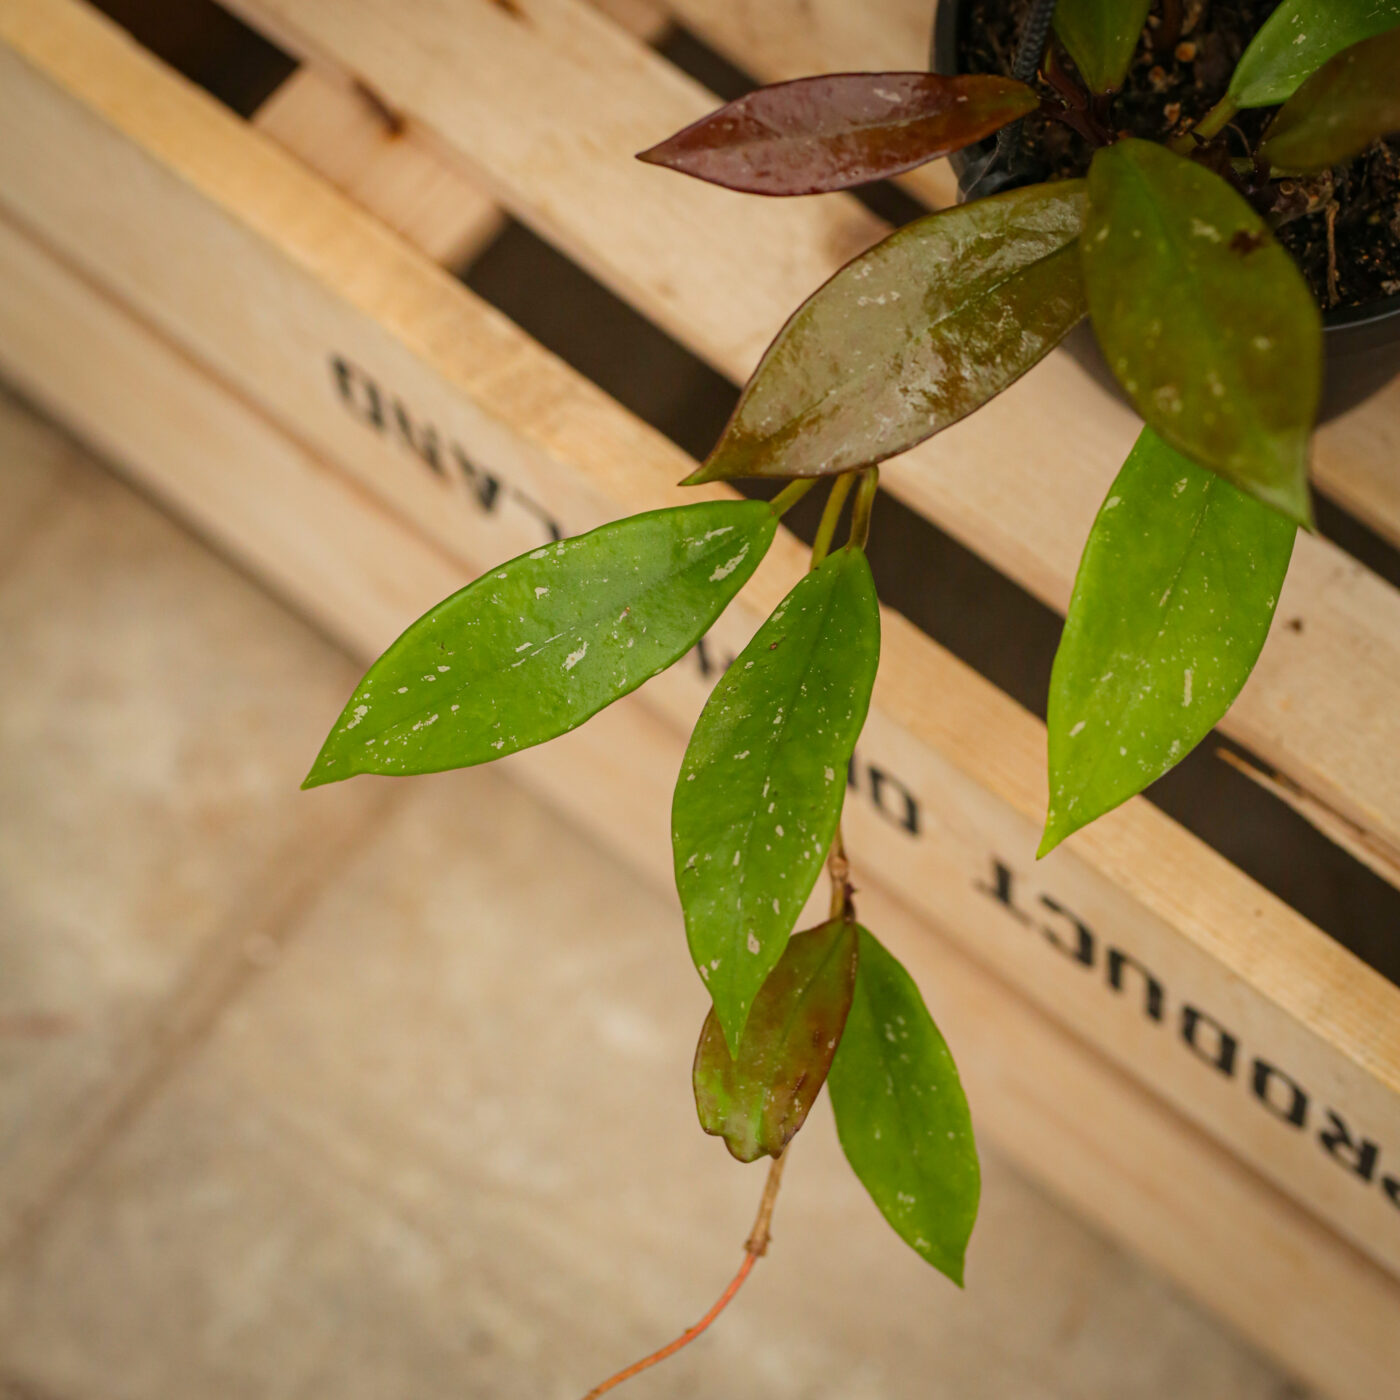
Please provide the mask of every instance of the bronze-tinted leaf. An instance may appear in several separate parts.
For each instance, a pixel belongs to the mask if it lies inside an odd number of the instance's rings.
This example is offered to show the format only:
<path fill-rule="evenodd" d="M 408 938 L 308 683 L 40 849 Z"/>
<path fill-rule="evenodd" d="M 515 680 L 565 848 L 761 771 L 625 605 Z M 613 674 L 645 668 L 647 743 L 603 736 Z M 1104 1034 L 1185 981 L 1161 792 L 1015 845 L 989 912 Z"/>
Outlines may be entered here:
<path fill-rule="evenodd" d="M 989 75 L 945 76 L 919 72 L 828 74 L 764 87 L 718 109 L 638 157 L 735 190 L 766 195 L 799 195 L 844 189 L 897 174 L 978 141 L 1036 108 L 1038 100 L 1029 87 L 1012 79 Z"/>
<path fill-rule="evenodd" d="M 1094 330 L 1112 370 L 1139 412 L 1170 446 L 1301 524 L 1311 521 L 1306 476 L 1308 446 L 1321 386 L 1321 319 L 1315 302 L 1295 263 L 1246 201 L 1217 174 L 1152 142 L 1125 139 L 1096 153 L 1089 175 L 1090 210 L 1081 246 L 1084 278 Z"/>
<path fill-rule="evenodd" d="M 856 925 L 835 919 L 812 930 L 794 935 L 754 1001 L 737 1058 L 731 1056 L 714 1009 L 707 1015 L 696 1052 L 693 1081 L 699 1119 L 705 1132 L 723 1137 L 732 1155 L 747 1163 L 763 1155 L 778 1156 L 800 1128 L 825 1082 L 851 1006 L 857 970 L 858 942 Z"/>
<path fill-rule="evenodd" d="M 1400 26 L 1358 43 L 1333 57 L 1290 98 L 1269 126 L 1260 153 L 1278 171 L 1310 174 L 1350 160 L 1378 138 L 1400 129 Z"/>
<path fill-rule="evenodd" d="M 689 483 L 749 476 L 820 476 L 862 467 L 900 453 L 971 413 L 1030 369 L 1083 317 L 1085 307 L 1076 241 L 1082 229 L 1086 196 L 1082 180 L 1025 187 L 915 220 L 848 264 L 801 306 L 763 356 L 715 450 Z"/>

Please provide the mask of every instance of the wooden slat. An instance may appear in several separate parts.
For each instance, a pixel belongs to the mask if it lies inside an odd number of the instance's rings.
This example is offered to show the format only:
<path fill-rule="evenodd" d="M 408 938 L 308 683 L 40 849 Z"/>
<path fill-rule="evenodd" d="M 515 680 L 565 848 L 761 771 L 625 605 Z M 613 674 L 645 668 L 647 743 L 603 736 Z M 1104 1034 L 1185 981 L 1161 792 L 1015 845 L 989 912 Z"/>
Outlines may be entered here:
<path fill-rule="evenodd" d="M 319 172 L 345 194 L 376 211 L 394 229 L 425 254 L 445 266 L 460 267 L 492 240 L 503 226 L 505 217 L 498 205 L 428 149 L 401 116 L 377 102 L 366 89 L 343 76 L 303 65 L 259 109 L 254 120 L 259 128 L 296 156 L 315 150 Z"/>
<path fill-rule="evenodd" d="M 374 221 L 79 6 L 55 0 L 16 0 L 0 16 L 0 34 L 20 49 L 0 51 L 0 195 L 14 214 L 326 459 L 355 474 L 451 552 L 494 560 L 539 542 L 551 518 L 570 534 L 627 511 L 691 498 L 673 487 L 689 462 Z M 1043 728 L 997 690 L 889 613 L 881 678 L 857 773 L 850 831 L 870 875 L 950 924 L 975 953 L 1379 1259 L 1400 1262 L 1400 1213 L 1381 1189 L 1400 1149 L 1400 993 L 1145 803 L 1136 802 L 1031 873 L 1029 858 L 1043 794 Z M 786 538 L 713 642 L 734 648 L 802 566 Z M 1306 1133 L 1285 1125 L 1251 1095 L 1252 1056 L 1299 1076 L 1314 1097 Z M 1243 1045 L 1234 1077 L 1212 1072 L 1181 1042 L 1180 1023 L 1188 1003 L 1227 1023 Z M 1381 1145 L 1380 1166 L 1366 1182 L 1331 1158 L 1318 1140 L 1330 1108 Z M 679 669 L 649 689 L 680 723 L 693 717 L 703 692 Z M 1164 985 L 1162 1019 L 1144 1016 L 1137 975 L 1112 959 L 1109 945 L 1149 966 Z M 1091 967 L 1062 955 L 1076 915 L 1097 932 Z M 914 831 L 901 824 L 905 789 L 921 814 Z M 999 903 L 993 861 L 1009 867 Z"/>
<path fill-rule="evenodd" d="M 502 229 L 506 218 L 501 208 L 428 145 L 405 115 L 390 107 L 362 82 L 335 71 L 302 65 L 258 108 L 253 124 L 301 159 L 313 152 L 315 169 L 341 191 L 377 215 L 421 251 L 443 266 L 459 269 L 472 260 Z M 603 13 L 643 41 L 657 38 L 667 27 L 667 16 L 649 0 L 592 0 Z"/>
<path fill-rule="evenodd" d="M 629 153 L 706 111 L 713 99 L 578 0 L 523 0 L 511 11 L 483 1 L 451 12 L 417 0 L 237 0 L 234 6 L 296 48 L 365 75 L 424 124 L 510 208 L 711 363 L 736 379 L 744 377 L 783 318 L 841 261 L 880 232 L 872 218 L 846 197 L 791 201 L 745 199 L 633 163 Z M 1388 850 L 1400 850 L 1400 766 L 1375 760 L 1400 747 L 1400 596 L 1326 541 L 1301 539 L 1280 609 L 1303 627 L 1277 629 L 1252 680 L 1221 728 L 1294 781 L 1320 810 L 1333 810 Z M 1136 419 L 1065 357 L 1056 354 L 982 412 L 891 464 L 885 475 L 892 490 L 1053 607 L 1066 607 L 1082 542 L 1104 493 L 1136 434 Z"/>
<path fill-rule="evenodd" d="M 1059 1196 L 1150 1260 L 1290 1369 L 1339 1400 L 1368 1400 L 1383 1393 L 1400 1362 L 1400 1285 L 1197 1132 L 883 893 L 866 891 L 861 909 L 915 973 L 957 1050 L 980 1130 Z M 364 661 L 376 653 L 393 628 L 454 585 L 461 569 L 274 428 L 266 419 L 73 271 L 0 220 L 0 275 L 13 293 L 0 301 L 0 366 L 5 374 L 321 624 Z M 681 732 L 648 705 L 643 691 L 560 743 L 507 760 L 517 774 L 661 884 L 669 884 L 665 845 L 654 838 L 664 824 L 670 776 L 678 766 Z"/>

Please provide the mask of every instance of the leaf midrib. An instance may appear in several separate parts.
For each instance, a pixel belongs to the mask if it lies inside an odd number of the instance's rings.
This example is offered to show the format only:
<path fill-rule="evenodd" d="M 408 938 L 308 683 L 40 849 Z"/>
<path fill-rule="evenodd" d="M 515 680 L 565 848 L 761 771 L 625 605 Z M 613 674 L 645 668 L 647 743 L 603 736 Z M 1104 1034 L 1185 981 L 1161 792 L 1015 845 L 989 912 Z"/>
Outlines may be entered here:
<path fill-rule="evenodd" d="M 474 671 L 435 693 L 437 697 L 456 696 L 506 674 L 520 664 L 534 660 L 565 636 L 591 634 L 608 625 L 615 615 L 616 603 L 604 607 L 600 602 L 596 611 L 585 615 L 585 620 L 574 624 L 533 646 L 530 651 L 520 653 L 514 658 Z M 711 550 L 668 572 L 636 596 L 635 606 L 640 609 L 656 594 L 667 589 L 679 578 L 695 569 L 702 569 L 716 557 L 734 548 L 734 541 L 716 543 Z M 377 740 L 393 735 L 405 726 L 435 710 L 440 712 L 444 701 L 439 698 L 379 728 L 368 728 L 360 737 L 360 748 L 371 737 Z M 761 531 L 740 532 L 739 538 L 753 545 L 761 535 Z M 369 698 L 358 691 L 351 704 Z M 766 523 L 760 519 L 755 521 L 756 526 Z"/>

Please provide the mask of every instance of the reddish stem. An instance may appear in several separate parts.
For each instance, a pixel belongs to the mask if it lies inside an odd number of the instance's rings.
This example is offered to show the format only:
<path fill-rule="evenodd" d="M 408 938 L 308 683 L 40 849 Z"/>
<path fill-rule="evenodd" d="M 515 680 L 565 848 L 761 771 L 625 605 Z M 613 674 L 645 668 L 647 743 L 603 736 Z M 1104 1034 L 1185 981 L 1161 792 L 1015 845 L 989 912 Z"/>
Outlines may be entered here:
<path fill-rule="evenodd" d="M 771 1219 L 786 1157 L 785 1153 L 773 1159 L 753 1228 L 745 1244 L 745 1257 L 737 1273 L 716 1302 L 703 1318 L 666 1346 L 622 1370 L 589 1391 L 583 1400 L 594 1400 L 620 1384 L 672 1356 L 698 1337 L 715 1321 L 736 1295 L 757 1261 L 767 1250 L 770 1240 Z"/>
<path fill-rule="evenodd" d="M 672 1342 L 614 1375 L 588 1392 L 583 1400 L 593 1400 L 627 1380 L 672 1356 L 700 1335 L 711 1325 L 737 1293 L 760 1256 L 747 1252 L 738 1272 L 718 1300 L 704 1317 Z"/>

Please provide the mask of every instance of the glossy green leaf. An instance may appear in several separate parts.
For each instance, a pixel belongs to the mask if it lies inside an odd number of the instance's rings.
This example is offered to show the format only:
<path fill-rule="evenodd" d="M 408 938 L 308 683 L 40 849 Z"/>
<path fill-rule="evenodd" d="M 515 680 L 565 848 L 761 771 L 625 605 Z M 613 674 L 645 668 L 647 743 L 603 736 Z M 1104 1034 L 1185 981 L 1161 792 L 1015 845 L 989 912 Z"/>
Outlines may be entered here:
<path fill-rule="evenodd" d="M 1310 521 L 1306 474 L 1309 436 L 1315 419 L 1321 383 L 1321 318 L 1297 265 L 1241 196 L 1215 173 L 1154 143 L 1126 139 L 1096 153 L 1089 176 L 1090 208 L 1081 247 L 1085 286 L 1095 332 L 1111 368 L 1144 419 L 1170 444 L 1303 525 Z"/>
<path fill-rule="evenodd" d="M 1000 392 L 1043 357 L 1085 314 L 1075 243 L 1084 219 L 1083 181 L 1027 187 L 916 219 L 844 267 L 796 312 L 763 356 L 715 450 L 690 482 L 750 476 L 821 476 L 883 461 L 954 423 Z"/>
<path fill-rule="evenodd" d="M 1260 149 L 1260 155 L 1278 171 L 1311 174 L 1351 160 L 1375 140 L 1400 129 L 1400 26 L 1355 44 L 1333 57 L 1288 100 L 1270 125 Z"/>
<path fill-rule="evenodd" d="M 1267 106 L 1284 102 L 1331 57 L 1351 45 L 1400 24 L 1400 0 L 1283 0 L 1251 41 L 1232 76 L 1228 95 L 1240 109 Z"/>
<path fill-rule="evenodd" d="M 839 1139 L 849 1162 L 892 1228 L 920 1255 L 961 1287 L 966 1249 L 976 1218 L 980 1191 L 980 1173 L 969 1110 L 952 1057 L 908 971 L 868 932 L 862 927 L 855 995 L 828 1081 Z"/>
<path fill-rule="evenodd" d="M 1048 714 L 1050 805 L 1040 856 L 1077 830 L 1136 794 L 1172 768 L 1219 722 L 1243 687 L 1265 642 L 1291 556 L 1296 530 L 1294 524 L 1176 452 L 1146 428 L 1109 491 L 1085 546 L 1052 676 Z"/>
<path fill-rule="evenodd" d="M 856 925 L 836 919 L 793 937 L 756 997 L 737 1057 L 731 1056 L 713 1008 L 705 1018 L 692 1074 L 700 1123 L 707 1133 L 723 1137 L 732 1155 L 744 1162 L 780 1154 L 803 1124 L 825 1081 L 850 1009 L 856 977 L 858 946 Z"/>
<path fill-rule="evenodd" d="M 868 708 L 879 651 L 879 612 L 868 562 L 860 549 L 844 548 L 832 555 L 796 585 L 717 684 L 692 734 L 676 788 L 672 818 L 675 871 L 692 957 L 708 987 L 728 1046 L 736 1051 L 755 996 L 778 960 L 823 864 L 840 815 L 850 758 Z"/>
<path fill-rule="evenodd" d="M 998 75 L 944 75 L 922 72 L 828 74 L 762 87 L 716 110 L 638 157 L 732 189 L 767 195 L 798 195 L 843 189 L 896 175 L 978 141 L 1038 107 L 1040 101 L 1027 85 Z"/>
<path fill-rule="evenodd" d="M 1054 19 L 1055 29 L 1085 81 L 1093 91 L 1102 93 L 1119 88 L 1124 82 L 1153 0 L 1059 0 Z"/>
<path fill-rule="evenodd" d="M 778 519 L 764 502 L 725 500 L 641 514 L 518 556 L 454 594 L 409 627 L 367 671 L 326 741 L 304 785 L 310 787 L 364 773 L 416 774 L 474 765 L 501 757 L 567 732 L 686 654 L 756 569 L 774 536 Z"/>

